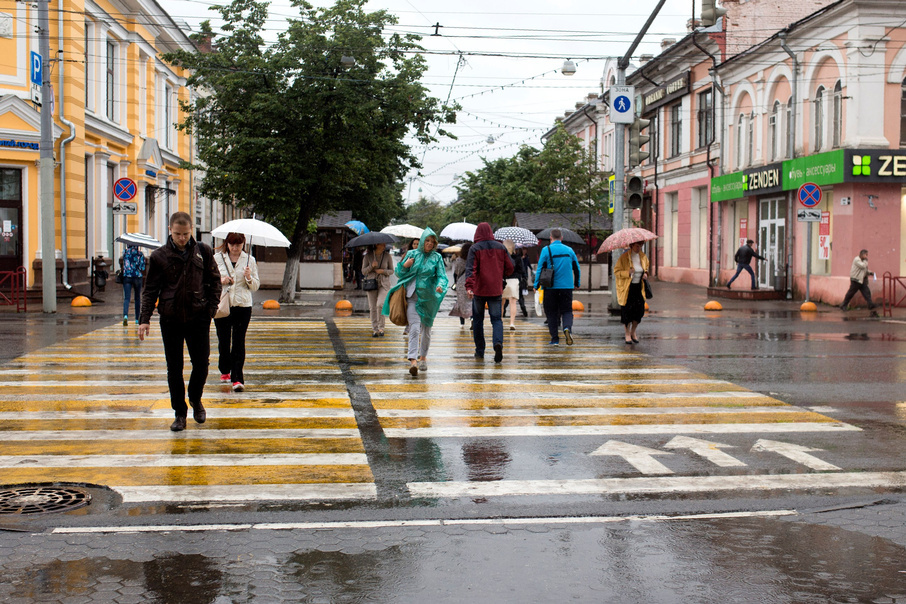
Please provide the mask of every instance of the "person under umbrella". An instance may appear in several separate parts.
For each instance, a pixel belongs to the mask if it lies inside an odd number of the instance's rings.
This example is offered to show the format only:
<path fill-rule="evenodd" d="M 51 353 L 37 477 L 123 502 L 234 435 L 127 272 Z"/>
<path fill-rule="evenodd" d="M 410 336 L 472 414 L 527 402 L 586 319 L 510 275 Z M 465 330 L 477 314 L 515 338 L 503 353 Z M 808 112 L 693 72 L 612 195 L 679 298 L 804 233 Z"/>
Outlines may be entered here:
<path fill-rule="evenodd" d="M 134 291 L 136 323 L 138 325 L 141 309 L 141 292 L 144 275 L 146 268 L 146 261 L 144 256 L 137 245 L 128 245 L 121 259 L 122 277 L 122 283 L 124 294 L 123 313 L 124 311 L 123 326 L 128 325 L 128 312 L 131 295 Z"/>
<path fill-rule="evenodd" d="M 456 257 L 453 261 L 452 266 L 454 281 L 453 289 L 456 291 L 456 300 L 454 305 L 449 314 L 453 316 L 459 317 L 461 326 L 465 324 L 466 318 L 471 320 L 472 314 L 472 304 L 465 286 L 466 274 L 466 267 L 469 250 L 472 246 L 472 242 L 466 242 L 461 247 Z"/>
<path fill-rule="evenodd" d="M 617 299 L 621 309 L 621 322 L 624 326 L 625 332 L 625 344 L 629 345 L 639 343 L 636 332 L 645 312 L 645 297 L 643 280 L 647 280 L 649 268 L 649 259 L 642 250 L 642 242 L 633 242 L 617 261 L 613 270 L 617 291 Z"/>
<path fill-rule="evenodd" d="M 243 371 L 246 354 L 245 339 L 251 316 L 253 301 L 251 293 L 259 289 L 260 283 L 256 259 L 243 251 L 245 236 L 238 233 L 228 233 L 215 259 L 220 273 L 222 286 L 228 290 L 230 301 L 230 314 L 214 320 L 218 341 L 219 360 L 218 365 L 221 375 L 221 382 L 232 383 L 232 391 L 239 392 L 244 391 L 244 376 Z"/>

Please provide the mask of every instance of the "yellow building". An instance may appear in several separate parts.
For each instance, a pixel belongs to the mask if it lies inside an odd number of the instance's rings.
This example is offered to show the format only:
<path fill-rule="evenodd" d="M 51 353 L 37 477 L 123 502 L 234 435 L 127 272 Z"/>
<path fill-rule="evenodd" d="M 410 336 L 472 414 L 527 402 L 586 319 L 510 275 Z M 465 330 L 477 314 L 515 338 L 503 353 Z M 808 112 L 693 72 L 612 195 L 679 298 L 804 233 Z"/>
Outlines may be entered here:
<path fill-rule="evenodd" d="M 41 288 L 41 278 L 35 274 L 35 260 L 41 257 L 38 168 L 41 110 L 54 110 L 56 241 L 58 271 L 67 266 L 66 282 L 84 289 L 90 257 L 118 258 L 123 248 L 113 240 L 122 232 L 143 232 L 165 241 L 168 215 L 180 209 L 195 216 L 198 233 L 211 229 L 211 218 L 224 218 L 223 212 L 196 198 L 196 173 L 180 168 L 180 161 L 193 159 L 193 139 L 174 126 L 181 119 L 178 101 L 188 101 L 192 92 L 185 86 L 187 74 L 161 60 L 160 53 L 193 48 L 184 24 L 177 23 L 153 0 L 50 0 L 50 66 L 54 95 L 53 103 L 35 104 L 40 87 L 33 92 L 31 68 L 40 47 L 37 31 L 38 13 L 34 4 L 11 0 L 0 0 L 0 263 L 0 271 L 26 266 L 29 287 Z M 125 177 L 135 182 L 135 210 L 114 198 L 114 184 Z"/>

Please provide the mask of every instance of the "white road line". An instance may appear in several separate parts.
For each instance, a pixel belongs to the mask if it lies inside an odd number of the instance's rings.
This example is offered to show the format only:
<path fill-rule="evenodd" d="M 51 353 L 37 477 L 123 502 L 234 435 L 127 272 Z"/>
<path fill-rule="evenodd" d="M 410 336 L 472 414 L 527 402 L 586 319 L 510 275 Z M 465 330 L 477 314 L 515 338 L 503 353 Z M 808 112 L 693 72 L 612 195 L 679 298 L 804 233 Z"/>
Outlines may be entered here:
<path fill-rule="evenodd" d="M 220 430 L 216 429 L 196 428 L 191 424 L 188 430 L 177 433 L 171 432 L 164 426 L 159 430 L 69 430 L 47 431 L 0 431 L 0 441 L 32 441 L 39 440 L 66 441 L 175 440 L 193 439 L 210 440 L 233 439 L 293 439 L 304 438 L 311 439 L 334 438 L 360 438 L 358 429 L 280 429 L 272 430 L 264 429 L 256 430 L 252 429 Z"/>
<path fill-rule="evenodd" d="M 657 455 L 674 455 L 668 452 L 619 441 L 610 440 L 588 455 L 595 456 L 619 456 L 643 474 L 650 475 L 662 475 L 673 474 L 674 472 L 653 458 Z"/>
<path fill-rule="evenodd" d="M 608 524 L 626 522 L 663 522 L 794 516 L 799 513 L 795 510 L 766 510 L 764 511 L 715 513 L 680 515 L 657 515 L 557 517 L 441 519 L 354 521 L 236 524 L 172 525 L 150 526 L 145 525 L 81 527 L 57 527 L 50 531 L 54 534 L 157 533 L 182 532 L 269 530 L 274 531 L 293 530 L 381 529 L 386 528 L 464 526 L 506 526 L 517 527 L 549 524 L 553 525 Z"/>
<path fill-rule="evenodd" d="M 257 466 L 324 465 L 368 465 L 366 454 L 275 454 L 269 453 L 265 455 L 258 454 L 170 455 L 26 455 L 18 456 L 0 455 L 0 468 L 56 468 L 71 467 L 90 468 L 103 467 L 107 468 L 128 467 L 183 467 L 210 466 L 214 467 Z"/>
<path fill-rule="evenodd" d="M 497 409 L 379 409 L 376 414 L 383 418 L 418 418 L 477 417 L 522 417 L 565 416 L 608 416 L 676 414 L 684 415 L 693 414 L 736 414 L 743 413 L 788 414 L 802 412 L 798 407 L 779 407 L 769 406 L 767 407 L 656 407 L 640 408 L 636 407 L 614 408 L 541 408 L 537 407 Z M 19 413 L 10 413 L 9 419 L 15 419 L 25 414 Z"/>
<path fill-rule="evenodd" d="M 674 374 L 691 374 L 696 373 L 683 368 L 652 368 L 641 367 L 637 368 L 629 368 L 611 369 L 607 368 L 593 369 L 569 369 L 568 374 L 573 375 L 593 376 L 604 375 L 624 375 L 628 374 L 651 375 Z M 519 368 L 518 376 L 535 375 L 547 375 L 551 374 L 562 375 L 565 371 L 561 368 L 549 368 L 531 369 Z M 444 377 L 454 373 L 469 374 L 474 374 L 477 369 L 494 369 L 491 365 L 476 367 L 443 367 Z M 388 368 L 355 366 L 351 368 L 355 373 L 371 374 L 385 374 Z M 454 382 L 450 381 L 443 384 L 459 384 L 462 382 Z M 504 381 L 502 383 L 513 383 L 513 379 L 508 382 Z M 561 382 L 565 384 L 571 384 L 575 382 Z"/>
<path fill-rule="evenodd" d="M 642 391 L 628 393 L 616 392 L 600 392 L 554 391 L 525 391 L 484 392 L 480 390 L 480 384 L 476 384 L 476 391 L 442 391 L 408 392 L 370 392 L 371 400 L 387 400 L 420 399 L 429 398 L 433 400 L 459 398 L 471 400 L 491 395 L 494 400 L 527 399 L 549 399 L 574 398 L 580 395 L 583 399 L 626 398 L 630 397 L 635 398 L 657 395 L 667 398 L 679 398 L 687 395 L 681 392 L 665 393 L 653 393 Z M 730 393 L 722 391 L 713 391 L 705 393 L 697 393 L 704 396 L 722 396 Z M 757 393 L 747 393 L 754 398 L 767 398 Z M 634 383 L 622 382 L 611 386 L 635 385 Z M 645 382 L 639 386 L 657 385 L 657 382 Z M 704 383 L 703 382 L 687 382 L 682 385 Z M 669 385 L 670 381 L 663 384 Z"/>
<path fill-rule="evenodd" d="M 483 438 L 537 436 L 543 437 L 562 436 L 603 436 L 657 434 L 735 434 L 758 433 L 805 433 L 861 431 L 860 428 L 848 424 L 836 423 L 776 423 L 754 424 L 686 424 L 559 426 L 470 427 L 448 427 L 401 429 L 385 429 L 384 433 L 387 438 Z"/>
<path fill-rule="evenodd" d="M 112 489 L 120 494 L 125 504 L 156 502 L 182 503 L 233 502 L 292 501 L 349 500 L 372 500 L 377 498 L 376 486 L 372 483 L 330 483 L 328 484 L 279 484 L 233 485 L 179 486 L 111 486 Z"/>
<path fill-rule="evenodd" d="M 203 402 L 248 402 L 254 400 L 303 400 L 340 399 L 348 401 L 349 397 L 347 391 L 313 391 L 291 392 L 272 392 L 264 390 L 255 391 L 253 385 L 243 393 L 231 393 L 220 396 L 218 392 L 210 392 L 204 396 Z M 169 394 L 164 390 L 160 393 L 104 394 L 74 394 L 70 393 L 42 394 L 0 395 L 0 402 L 19 401 L 57 401 L 61 400 L 74 401 L 127 401 L 134 402 L 149 401 L 154 402 L 164 400 L 169 401 Z"/>
<path fill-rule="evenodd" d="M 436 498 L 520 496 L 531 495 L 604 495 L 671 494 L 739 490 L 744 491 L 828 489 L 839 488 L 901 488 L 906 486 L 906 472 L 850 472 L 846 473 L 673 477 L 658 477 L 568 480 L 525 480 L 462 482 L 420 482 L 407 484 L 411 497 Z"/>
<path fill-rule="evenodd" d="M 319 418 L 345 418 L 354 417 L 354 411 L 350 408 L 280 408 L 222 408 L 206 404 L 206 408 L 213 418 L 272 419 Z M 97 410 L 30 412 L 0 412 L 0 421 L 23 420 L 64 420 L 87 419 L 157 419 L 173 417 L 173 411 L 169 409 L 148 409 L 150 410 L 120 411 Z"/>
<path fill-rule="evenodd" d="M 720 467 L 742 467 L 747 465 L 738 459 L 720 450 L 722 448 L 733 448 L 733 446 L 684 436 L 677 436 L 662 446 L 669 449 L 687 449 Z"/>
<path fill-rule="evenodd" d="M 53 387 L 61 387 L 65 388 L 80 387 L 147 387 L 151 386 L 160 387 L 167 391 L 167 384 L 166 379 L 152 379 L 150 380 L 71 380 L 35 381 L 28 380 L 0 382 L 0 388 L 19 387 L 36 387 L 40 388 Z M 322 382 L 309 382 L 305 384 L 291 380 L 265 381 L 264 385 L 269 388 L 277 386 L 321 385 L 342 386 L 343 382 L 338 374 L 336 381 Z M 215 387 L 222 382 L 212 380 L 204 385 L 210 387 Z"/>
<path fill-rule="evenodd" d="M 814 448 L 788 443 L 763 439 L 759 439 L 752 448 L 751 451 L 773 452 L 783 456 L 805 466 L 817 471 L 836 471 L 841 468 L 808 454 L 808 452 L 812 452 L 823 451 L 823 449 Z"/>

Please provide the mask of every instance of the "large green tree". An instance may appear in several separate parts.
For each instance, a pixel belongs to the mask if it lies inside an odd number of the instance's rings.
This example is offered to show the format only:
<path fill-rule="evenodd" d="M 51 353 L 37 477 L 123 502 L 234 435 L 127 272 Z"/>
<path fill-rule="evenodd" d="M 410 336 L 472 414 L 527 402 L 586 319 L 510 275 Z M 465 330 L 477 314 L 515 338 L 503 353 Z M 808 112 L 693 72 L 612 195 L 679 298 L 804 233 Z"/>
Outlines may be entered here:
<path fill-rule="evenodd" d="M 541 150 L 525 145 L 514 156 L 490 161 L 484 160 L 484 167 L 466 174 L 458 187 L 460 198 L 449 207 L 448 218 L 465 216 L 471 222 L 486 221 L 497 227 L 511 224 L 515 212 L 575 212 L 597 210 L 607 191 L 607 174 L 598 171 L 596 157 L 586 149 L 579 138 L 569 133 L 560 125 Z"/>
<path fill-rule="evenodd" d="M 165 59 L 192 72 L 188 84 L 202 92 L 195 100 L 184 105 L 188 117 L 182 127 L 195 131 L 198 141 L 198 167 L 206 171 L 199 190 L 211 199 L 249 209 L 279 226 L 291 239 L 281 299 L 291 299 L 303 242 L 310 220 L 330 210 L 352 210 L 356 218 L 382 224 L 403 213 L 400 182 L 409 169 L 421 167 L 404 139 L 410 135 L 424 145 L 447 133 L 437 126 L 454 121 L 455 113 L 430 96 L 419 81 L 426 68 L 416 36 L 390 34 L 384 30 L 397 19 L 386 11 L 364 12 L 365 0 L 339 0 L 331 8 L 316 8 L 302 0 L 293 0 L 300 18 L 290 20 L 275 44 L 266 44 L 263 35 L 267 17 L 267 2 L 236 0 L 226 6 L 216 7 L 224 22 L 221 35 L 214 35 L 209 23 L 202 24 L 198 51 L 166 54 Z"/>

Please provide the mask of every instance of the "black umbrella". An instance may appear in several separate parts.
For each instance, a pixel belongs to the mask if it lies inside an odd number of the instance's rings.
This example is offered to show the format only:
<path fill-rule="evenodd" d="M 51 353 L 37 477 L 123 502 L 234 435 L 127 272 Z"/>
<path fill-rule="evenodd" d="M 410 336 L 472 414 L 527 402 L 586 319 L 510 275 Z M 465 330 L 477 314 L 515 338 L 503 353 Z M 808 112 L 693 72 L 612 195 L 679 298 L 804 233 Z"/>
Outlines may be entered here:
<path fill-rule="evenodd" d="M 380 244 L 380 243 L 389 244 L 397 243 L 398 239 L 394 236 L 387 233 L 372 231 L 353 238 L 345 246 L 346 248 L 359 247 Z"/>
<path fill-rule="evenodd" d="M 562 235 L 562 240 L 564 243 L 585 244 L 586 242 L 583 238 L 573 231 L 566 228 L 560 228 Z M 548 228 L 543 230 L 535 235 L 539 239 L 550 239 L 550 233 L 552 229 Z"/>

